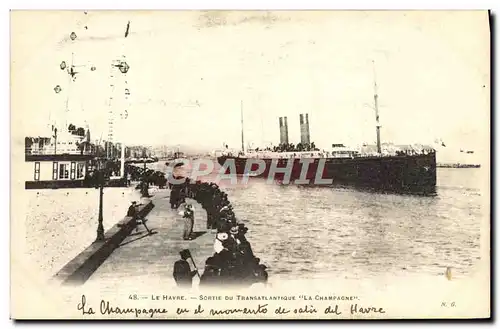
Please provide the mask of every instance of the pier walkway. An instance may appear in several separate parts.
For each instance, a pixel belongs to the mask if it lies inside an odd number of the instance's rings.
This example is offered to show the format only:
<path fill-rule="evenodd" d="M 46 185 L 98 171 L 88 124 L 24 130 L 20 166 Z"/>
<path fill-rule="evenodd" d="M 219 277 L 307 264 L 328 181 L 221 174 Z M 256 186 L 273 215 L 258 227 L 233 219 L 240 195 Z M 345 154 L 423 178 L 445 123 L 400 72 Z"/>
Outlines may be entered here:
<path fill-rule="evenodd" d="M 180 258 L 179 251 L 185 249 L 189 249 L 201 274 L 207 257 L 213 254 L 213 244 L 215 232 L 206 229 L 206 213 L 196 201 L 187 198 L 187 202 L 193 204 L 195 209 L 195 222 L 193 230 L 196 236 L 194 240 L 186 241 L 182 239 L 184 221 L 178 210 L 171 210 L 169 200 L 170 190 L 158 190 L 152 198 L 155 208 L 145 217 L 149 220 L 145 223 L 153 233 L 149 235 L 143 225 L 138 225 L 139 232 L 133 231 L 98 269 L 94 273 L 85 284 L 103 284 L 109 289 L 128 282 L 136 282 L 138 285 L 144 283 L 162 286 L 166 288 L 176 286 L 172 276 L 174 262 Z M 198 280 L 196 276 L 192 283 L 197 285 Z"/>

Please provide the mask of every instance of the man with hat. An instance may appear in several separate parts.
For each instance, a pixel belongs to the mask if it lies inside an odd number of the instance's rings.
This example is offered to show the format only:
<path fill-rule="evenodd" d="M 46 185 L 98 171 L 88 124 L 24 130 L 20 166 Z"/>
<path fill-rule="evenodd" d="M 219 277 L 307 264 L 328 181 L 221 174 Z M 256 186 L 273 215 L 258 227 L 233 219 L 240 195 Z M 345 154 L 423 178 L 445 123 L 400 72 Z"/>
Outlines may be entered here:
<path fill-rule="evenodd" d="M 200 279 L 200 286 L 206 286 L 220 284 L 220 265 L 215 257 L 209 257 L 206 261 L 204 271 Z"/>
<path fill-rule="evenodd" d="M 186 249 L 179 252 L 181 259 L 175 262 L 174 265 L 173 275 L 174 279 L 179 287 L 184 288 L 192 288 L 192 278 L 198 273 L 197 270 L 191 271 L 190 265 L 187 261 L 191 256 L 189 250 Z"/>
<path fill-rule="evenodd" d="M 237 246 L 240 245 L 241 242 L 240 241 L 238 238 L 239 232 L 239 227 L 237 226 L 232 226 L 229 233 L 230 233 L 230 237 L 234 240 Z"/>
<path fill-rule="evenodd" d="M 227 226 L 227 231 L 229 231 L 233 221 L 233 213 L 231 209 L 227 206 L 223 206 L 220 210 L 216 219 L 215 225 L 218 230 L 221 230 L 226 228 Z"/>
<path fill-rule="evenodd" d="M 249 242 L 246 238 L 245 235 L 248 230 L 248 229 L 243 223 L 239 223 L 241 224 L 238 224 L 238 232 L 236 236 L 237 240 L 239 241 L 238 248 L 241 253 L 249 260 L 253 259 L 253 252 L 251 246 Z"/>

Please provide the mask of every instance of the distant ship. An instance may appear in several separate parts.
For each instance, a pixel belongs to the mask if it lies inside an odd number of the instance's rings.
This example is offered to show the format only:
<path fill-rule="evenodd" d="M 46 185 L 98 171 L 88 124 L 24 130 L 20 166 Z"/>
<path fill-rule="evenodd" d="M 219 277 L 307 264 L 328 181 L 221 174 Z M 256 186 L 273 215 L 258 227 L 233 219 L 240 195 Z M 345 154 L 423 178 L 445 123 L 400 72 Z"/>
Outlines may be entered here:
<path fill-rule="evenodd" d="M 379 120 L 377 86 L 375 81 L 374 106 L 375 104 L 377 144 L 376 152 L 362 152 L 350 149 L 341 144 L 333 144 L 330 151 L 321 151 L 315 147 L 314 143 L 310 143 L 308 114 L 300 115 L 301 143 L 296 146 L 290 147 L 288 140 L 288 126 L 286 117 L 280 119 L 280 146 L 271 149 L 261 150 L 257 149 L 245 151 L 243 131 L 243 110 L 241 110 L 242 132 L 242 150 L 236 154 L 227 150 L 218 154 L 217 161 L 223 167 L 229 159 L 234 162 L 237 175 L 247 175 L 255 177 L 268 177 L 274 160 L 278 169 L 288 167 L 289 162 L 293 161 L 289 178 L 292 183 L 300 178 L 303 165 L 301 159 L 307 158 L 312 159 L 307 170 L 305 179 L 310 180 L 313 185 L 317 177 L 325 179 L 333 179 L 332 185 L 344 185 L 390 192 L 431 195 L 436 193 L 436 151 L 432 147 L 406 150 L 394 148 L 390 150 L 382 150 Z M 247 161 L 258 159 L 265 161 L 266 166 L 263 172 L 259 174 L 253 174 L 249 171 L 257 171 L 258 165 L 252 161 L 247 169 Z M 274 179 L 283 180 L 286 176 L 282 173 L 276 173 Z M 322 169 L 320 159 L 324 159 L 324 165 Z M 226 173 L 230 173 L 231 168 L 227 166 Z"/>
<path fill-rule="evenodd" d="M 309 158 L 313 160 L 307 169 L 305 179 L 314 183 L 316 178 L 333 179 L 332 185 L 342 185 L 396 192 L 422 194 L 434 194 L 436 190 L 436 160 L 435 151 L 429 151 L 423 150 L 421 154 L 412 154 L 400 153 L 396 155 L 363 155 L 354 151 L 348 156 L 334 151 L 324 153 L 316 151 L 297 152 L 252 152 L 236 155 L 227 154 L 217 157 L 218 162 L 222 167 L 229 160 L 234 160 L 237 175 L 247 175 L 251 177 L 268 177 L 271 169 L 272 160 L 277 160 L 277 168 L 284 168 L 288 166 L 289 161 L 292 161 L 290 177 L 291 182 L 301 179 L 302 165 L 301 158 Z M 259 175 L 248 171 L 257 171 L 259 165 L 251 163 L 249 170 L 246 168 L 248 159 L 263 159 L 266 164 L 265 170 Z M 285 177 L 283 173 L 275 173 L 275 179 L 283 181 Z M 318 165 L 321 159 L 325 159 L 323 169 Z M 318 173 L 319 169 L 323 172 Z"/>
<path fill-rule="evenodd" d="M 474 158 L 468 158 L 476 152 L 473 150 L 468 150 L 460 149 L 460 152 L 462 156 L 459 158 L 456 157 L 456 153 L 455 155 L 454 153 L 455 159 L 454 161 L 440 162 L 437 163 L 437 167 L 440 168 L 479 168 L 482 166 L 476 162 L 478 160 L 477 157 L 474 161 Z"/>
<path fill-rule="evenodd" d="M 437 166 L 439 168 L 479 168 L 482 166 L 479 164 L 470 164 L 452 163 L 438 163 Z"/>

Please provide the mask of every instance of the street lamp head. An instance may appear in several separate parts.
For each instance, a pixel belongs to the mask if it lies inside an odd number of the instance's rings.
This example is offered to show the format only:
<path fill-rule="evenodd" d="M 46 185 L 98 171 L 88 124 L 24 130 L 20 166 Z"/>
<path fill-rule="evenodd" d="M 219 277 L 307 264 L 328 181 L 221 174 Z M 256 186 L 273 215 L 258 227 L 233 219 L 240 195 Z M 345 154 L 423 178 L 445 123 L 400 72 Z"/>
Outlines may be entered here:
<path fill-rule="evenodd" d="M 118 65 L 120 72 L 124 74 L 127 73 L 130 67 L 129 66 L 126 62 L 122 62 Z"/>
<path fill-rule="evenodd" d="M 96 69 L 96 67 L 95 66 L 91 66 L 91 71 L 95 71 Z"/>
<path fill-rule="evenodd" d="M 60 65 L 60 69 L 62 70 L 66 69 L 67 66 L 65 61 L 62 61 Z"/>
<path fill-rule="evenodd" d="M 61 92 L 62 89 L 61 88 L 59 85 L 56 85 L 56 87 L 54 89 L 55 92 L 57 93 Z"/>
<path fill-rule="evenodd" d="M 70 34 L 70 38 L 73 42 L 77 37 L 77 36 L 75 32 L 73 32 Z"/>

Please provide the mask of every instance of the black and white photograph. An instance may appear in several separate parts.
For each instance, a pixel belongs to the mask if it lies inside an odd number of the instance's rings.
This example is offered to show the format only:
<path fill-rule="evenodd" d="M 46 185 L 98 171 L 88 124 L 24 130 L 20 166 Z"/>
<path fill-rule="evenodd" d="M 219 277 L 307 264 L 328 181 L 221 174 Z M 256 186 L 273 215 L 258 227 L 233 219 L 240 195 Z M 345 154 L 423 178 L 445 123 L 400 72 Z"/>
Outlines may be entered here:
<path fill-rule="evenodd" d="M 490 125 L 491 103 L 490 45 L 491 19 L 489 11 L 257 10 L 12 10 L 10 14 L 11 162 L 11 316 L 15 319 L 282 319 L 459 319 L 490 318 Z"/>

